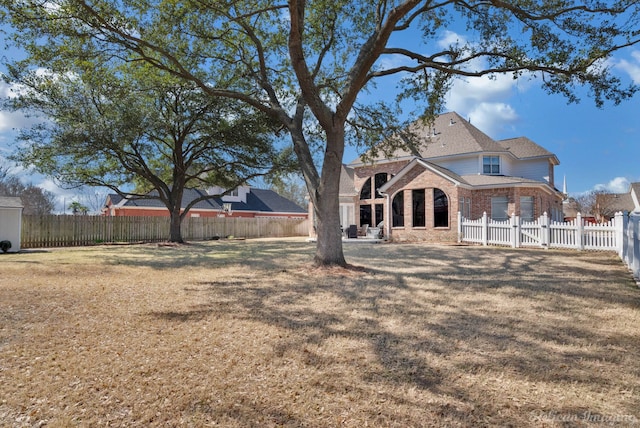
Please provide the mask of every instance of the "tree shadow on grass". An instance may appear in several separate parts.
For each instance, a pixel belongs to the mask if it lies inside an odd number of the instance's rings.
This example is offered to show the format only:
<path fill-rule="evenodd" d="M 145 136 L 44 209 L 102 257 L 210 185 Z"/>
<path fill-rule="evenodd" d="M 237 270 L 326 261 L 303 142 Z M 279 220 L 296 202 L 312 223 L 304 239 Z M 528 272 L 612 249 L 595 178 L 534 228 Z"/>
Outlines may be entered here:
<path fill-rule="evenodd" d="M 308 369 L 325 373 L 326 383 L 307 385 L 332 397 L 345 388 L 361 389 L 363 395 L 383 392 L 391 408 L 413 407 L 417 413 L 435 412 L 443 423 L 470 424 L 482 420 L 501 425 L 532 425 L 531 414 L 553 404 L 553 395 L 575 394 L 586 391 L 595 395 L 604 390 L 614 391 L 640 382 L 640 371 L 629 362 L 639 360 L 638 334 L 598 330 L 598 322 L 587 322 L 605 310 L 640 311 L 640 293 L 629 285 L 622 266 L 612 266 L 610 258 L 585 253 L 570 254 L 530 250 L 524 251 L 491 249 L 431 247 L 410 245 L 361 248 L 351 255 L 352 262 L 368 266 L 361 274 L 309 275 L 307 271 L 293 269 L 274 271 L 283 265 L 265 262 L 241 279 L 200 282 L 184 289 L 199 295 L 206 303 L 186 312 L 153 313 L 157 317 L 180 322 L 198 321 L 212 314 L 254 321 L 289 333 L 286 338 L 273 343 L 274 358 L 296 355 Z M 398 392 L 414 389 L 439 397 L 440 402 L 427 407 Z M 594 413 L 613 404 L 593 402 L 583 408 L 567 402 L 557 407 L 558 411 L 590 410 Z M 532 384 L 546 389 L 550 397 L 528 398 L 520 389 Z M 637 415 L 638 397 L 617 402 L 618 411 Z M 252 252 L 259 260 L 282 250 L 269 246 Z M 617 386 L 612 385 L 612 376 L 627 371 L 626 379 Z M 401 422 L 414 426 L 425 422 L 408 415 Z M 347 356 L 334 342 L 354 346 Z M 523 403 L 517 410 L 507 410 L 514 398 Z M 357 379 L 347 377 L 347 367 L 356 368 Z M 610 267 L 608 281 L 602 282 L 602 269 Z M 489 381 L 504 382 L 503 375 L 509 380 L 502 389 Z"/>
<path fill-rule="evenodd" d="M 140 266 L 161 270 L 195 267 L 208 267 L 212 268 L 223 267 L 233 264 L 247 265 L 257 269 L 275 269 L 290 266 L 292 259 L 305 260 L 312 260 L 313 245 L 299 240 L 278 240 L 268 241 L 240 240 L 190 243 L 176 246 L 159 246 L 152 244 L 135 247 L 129 247 L 120 252 L 114 252 L 104 257 L 106 263 L 113 265 Z"/>

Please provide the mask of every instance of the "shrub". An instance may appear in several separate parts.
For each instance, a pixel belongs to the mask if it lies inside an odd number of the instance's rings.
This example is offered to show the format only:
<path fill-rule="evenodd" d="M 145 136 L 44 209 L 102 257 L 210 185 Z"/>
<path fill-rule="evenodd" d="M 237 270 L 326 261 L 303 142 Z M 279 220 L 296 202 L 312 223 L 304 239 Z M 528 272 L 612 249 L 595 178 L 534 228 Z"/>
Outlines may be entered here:
<path fill-rule="evenodd" d="M 12 246 L 11 242 L 7 240 L 2 240 L 4 241 L 0 241 L 0 250 L 2 250 L 2 252 L 6 253 Z"/>

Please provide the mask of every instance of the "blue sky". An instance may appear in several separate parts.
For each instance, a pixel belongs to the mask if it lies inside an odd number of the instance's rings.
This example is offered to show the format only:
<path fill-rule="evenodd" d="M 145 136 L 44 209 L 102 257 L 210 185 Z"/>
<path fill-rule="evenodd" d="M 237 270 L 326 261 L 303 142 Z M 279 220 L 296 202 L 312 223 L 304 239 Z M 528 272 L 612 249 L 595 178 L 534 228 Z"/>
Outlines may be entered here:
<path fill-rule="evenodd" d="M 574 195 L 596 189 L 602 189 L 613 192 L 626 192 L 630 182 L 640 182 L 640 95 L 617 106 L 608 103 L 599 110 L 584 91 L 580 104 L 568 104 L 565 98 L 559 95 L 549 95 L 542 90 L 535 79 L 513 79 L 509 76 L 500 76 L 496 79 L 480 78 L 456 81 L 446 100 L 446 111 L 455 111 L 494 139 L 501 139 L 525 136 L 557 155 L 561 164 L 555 168 L 556 187 L 561 189 L 566 176 L 567 190 Z M 612 69 L 623 81 L 640 84 L 640 46 L 621 52 L 608 63 Z M 0 110 L 0 164 L 8 165 L 4 160 L 13 149 L 14 130 L 29 124 L 30 119 Z M 80 194 L 77 190 L 63 190 L 47 178 L 16 169 L 25 182 L 31 182 L 57 195 L 59 210 Z M 446 43 L 453 38 L 465 38 L 460 34 L 445 30 L 440 36 L 440 43 Z M 372 98 L 395 97 L 395 93 L 388 93 L 383 89 L 365 96 Z M 358 156 L 354 148 L 348 147 L 343 161 L 349 162 Z M 0 81 L 0 97 L 8 96 L 10 88 Z M 5 52 L 4 56 L 11 56 L 13 52 Z M 89 190 L 89 194 L 95 197 L 95 191 Z M 390 87 L 385 84 L 381 88 Z"/>

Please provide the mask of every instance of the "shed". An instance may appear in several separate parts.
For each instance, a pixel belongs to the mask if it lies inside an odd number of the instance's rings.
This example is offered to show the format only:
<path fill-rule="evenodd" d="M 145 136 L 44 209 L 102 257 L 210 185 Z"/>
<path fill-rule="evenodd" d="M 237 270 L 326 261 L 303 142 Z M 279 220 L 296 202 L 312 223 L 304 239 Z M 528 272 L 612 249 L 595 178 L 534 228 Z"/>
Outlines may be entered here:
<path fill-rule="evenodd" d="M 16 252 L 20 251 L 22 214 L 23 206 L 21 199 L 18 197 L 12 197 L 0 196 L 0 241 L 9 241 L 11 244 L 11 248 L 7 250 L 10 252 Z"/>

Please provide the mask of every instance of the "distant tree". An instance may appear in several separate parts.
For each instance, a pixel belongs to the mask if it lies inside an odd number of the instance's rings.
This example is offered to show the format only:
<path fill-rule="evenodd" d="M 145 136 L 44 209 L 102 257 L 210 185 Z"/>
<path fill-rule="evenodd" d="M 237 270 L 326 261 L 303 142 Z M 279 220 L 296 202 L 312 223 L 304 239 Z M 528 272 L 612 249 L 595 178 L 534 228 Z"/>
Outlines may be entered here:
<path fill-rule="evenodd" d="M 8 168 L 0 167 L 0 196 L 7 196 L 20 197 L 23 205 L 23 214 L 28 215 L 39 215 L 50 214 L 54 211 L 55 205 L 55 199 L 52 193 L 31 184 L 24 185 L 17 176 L 10 174 Z"/>
<path fill-rule="evenodd" d="M 272 178 L 268 187 L 280 195 L 287 198 L 302 207 L 306 209 L 309 201 L 308 192 L 303 179 L 300 174 L 294 173 L 278 176 Z"/>
<path fill-rule="evenodd" d="M 606 222 L 615 216 L 616 212 L 625 210 L 630 208 L 624 205 L 633 203 L 628 194 L 610 193 L 604 190 L 591 190 L 580 195 L 575 198 L 579 211 L 584 216 L 593 216 L 597 222 Z"/>
<path fill-rule="evenodd" d="M 28 53 L 15 67 L 51 67 L 62 74 L 84 66 L 90 73 L 96 65 L 95 58 L 112 63 L 143 61 L 198 86 L 208 97 L 239 101 L 267 114 L 289 133 L 314 207 L 318 233 L 315 262 L 322 265 L 346 265 L 340 232 L 339 185 L 341 168 L 346 142 L 360 142 L 362 150 L 377 146 L 387 154 L 395 147 L 376 145 L 379 141 L 410 147 L 411 140 L 383 138 L 402 126 L 395 104 L 386 100 L 371 104 L 361 94 L 375 91 L 376 81 L 400 97 L 417 103 L 411 112 L 429 122 L 440 109 L 453 79 L 508 74 L 515 78 L 538 76 L 545 90 L 565 95 L 569 101 L 578 101 L 576 86 L 587 86 L 598 106 L 609 100 L 617 103 L 632 96 L 639 88 L 626 85 L 614 75 L 607 60 L 615 52 L 639 43 L 640 10 L 637 0 L 450 1 L 402 0 L 290 0 L 283 2 L 260 0 L 213 1 L 139 0 L 0 0 L 0 22 L 14 28 L 13 41 Z M 442 46 L 442 35 L 455 24 L 465 29 L 470 35 Z M 397 76 L 398 88 L 390 88 L 388 76 Z M 323 153 L 320 162 L 314 162 L 313 152 Z"/>
<path fill-rule="evenodd" d="M 603 192 L 592 190 L 587 192 L 582 193 L 572 198 L 576 202 L 578 212 L 583 216 L 591 216 L 595 215 L 596 207 L 596 195 Z"/>
<path fill-rule="evenodd" d="M 74 202 L 71 202 L 68 208 L 71 210 L 73 215 L 76 215 L 80 214 L 85 215 L 88 213 L 89 209 L 84 205 L 77 201 L 72 201 Z"/>
<path fill-rule="evenodd" d="M 292 151 L 286 147 L 281 148 L 274 142 L 275 124 L 267 115 L 240 103 L 208 97 L 195 84 L 174 78 L 144 63 L 127 64 L 112 68 L 104 57 L 86 59 L 93 66 L 89 71 L 77 66 L 74 73 L 59 75 L 54 73 L 32 72 L 13 75 L 24 89 L 8 102 L 11 108 L 41 114 L 46 120 L 19 133 L 22 148 L 14 153 L 13 159 L 55 179 L 67 187 L 95 186 L 109 188 L 122 196 L 145 199 L 158 199 L 167 207 L 170 217 L 170 242 L 182 242 L 181 221 L 195 204 L 214 195 L 208 195 L 192 201 L 182 210 L 183 191 L 190 187 L 220 186 L 230 191 L 251 178 L 291 170 L 295 165 Z"/>

